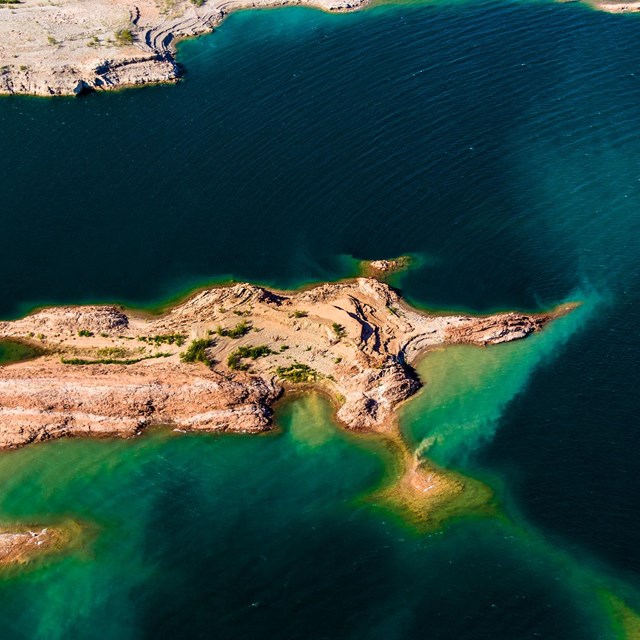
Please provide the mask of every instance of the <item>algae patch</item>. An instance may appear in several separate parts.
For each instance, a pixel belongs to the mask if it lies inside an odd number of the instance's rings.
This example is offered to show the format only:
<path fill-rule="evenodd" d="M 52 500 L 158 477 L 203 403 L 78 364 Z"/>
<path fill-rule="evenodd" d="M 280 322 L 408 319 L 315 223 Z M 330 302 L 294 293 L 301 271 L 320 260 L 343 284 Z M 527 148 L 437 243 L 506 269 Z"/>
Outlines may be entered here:
<path fill-rule="evenodd" d="M 16 340 L 1 339 L 0 342 L 0 366 L 6 365 L 33 359 L 43 355 L 44 351 L 33 345 Z"/>

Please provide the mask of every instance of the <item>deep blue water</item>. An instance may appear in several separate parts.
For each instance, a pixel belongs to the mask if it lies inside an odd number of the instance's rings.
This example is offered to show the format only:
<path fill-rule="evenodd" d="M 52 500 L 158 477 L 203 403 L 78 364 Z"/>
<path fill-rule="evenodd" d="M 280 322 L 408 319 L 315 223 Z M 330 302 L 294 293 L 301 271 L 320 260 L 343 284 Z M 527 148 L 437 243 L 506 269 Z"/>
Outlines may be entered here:
<path fill-rule="evenodd" d="M 9 483 L 1 501 L 3 514 L 73 513 L 111 525 L 93 560 L 74 558 L 5 584 L 0 613 L 8 637 L 207 637 L 505 639 L 613 638 L 576 566 L 586 566 L 637 607 L 635 589 L 640 589 L 638 415 L 640 166 L 640 21 L 634 16 L 610 16 L 573 4 L 510 2 L 439 3 L 427 6 L 396 6 L 336 17 L 302 9 L 235 13 L 213 35 L 181 44 L 180 57 L 188 73 L 182 84 L 70 100 L 0 99 L 2 249 L 0 256 L 0 317 L 13 317 L 38 304 L 106 300 L 150 305 L 199 284 L 235 276 L 284 287 L 352 274 L 356 258 L 419 254 L 424 265 L 399 281 L 404 293 L 416 302 L 445 309 L 543 308 L 567 299 L 585 300 L 584 314 L 561 337 L 499 360 L 494 377 L 482 379 L 483 401 L 469 401 L 467 418 L 481 436 L 473 447 L 442 449 L 448 463 L 493 480 L 504 511 L 522 534 L 496 523 L 466 523 L 424 539 L 350 501 L 380 474 L 374 462 L 356 452 L 296 459 L 290 435 L 281 436 L 271 459 L 258 444 L 224 445 L 194 438 L 113 448 L 114 465 L 126 470 L 116 483 L 106 462 L 92 495 L 78 503 L 84 485 L 74 477 L 54 481 L 53 470 L 100 456 L 96 445 L 66 443 L 6 457 L 5 477 L 20 477 L 28 490 Z M 252 457 L 270 470 L 241 477 L 242 492 L 229 491 L 231 470 Z M 354 483 L 332 489 L 306 481 L 324 470 L 334 478 L 345 472 Z M 120 499 L 140 519 L 121 524 L 115 515 Z M 289 473 L 297 488 L 284 499 L 286 482 L 271 479 Z M 50 506 L 47 481 L 64 495 Z M 434 408 L 427 389 L 417 410 Z M 118 532 L 130 537 L 131 547 L 117 545 Z M 205 481 L 190 492 L 196 468 Z M 12 613 L 27 601 L 33 603 L 15 620 Z M 328 506 L 316 495 L 329 491 Z M 442 426 L 422 423 L 422 432 Z"/>

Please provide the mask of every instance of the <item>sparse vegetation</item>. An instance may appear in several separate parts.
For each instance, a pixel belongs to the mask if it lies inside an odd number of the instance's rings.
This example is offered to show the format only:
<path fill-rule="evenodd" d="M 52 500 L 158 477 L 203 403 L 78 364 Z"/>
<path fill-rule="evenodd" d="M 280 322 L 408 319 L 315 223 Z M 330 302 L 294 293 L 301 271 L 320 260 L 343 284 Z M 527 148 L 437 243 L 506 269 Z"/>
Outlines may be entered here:
<path fill-rule="evenodd" d="M 334 358 L 334 363 L 337 364 L 338 364 L 342 362 L 342 358 L 341 357 L 338 357 Z"/>
<path fill-rule="evenodd" d="M 45 350 L 32 345 L 15 340 L 5 339 L 0 339 L 0 366 L 36 358 L 46 353 Z"/>
<path fill-rule="evenodd" d="M 296 362 L 288 367 L 276 367 L 276 374 L 282 379 L 294 383 L 308 383 L 315 382 L 319 376 L 318 372 L 305 364 Z"/>
<path fill-rule="evenodd" d="M 201 362 L 208 366 L 212 366 L 212 362 L 207 353 L 207 349 L 214 343 L 208 339 L 197 339 L 192 341 L 185 351 L 180 356 L 181 360 L 186 363 L 190 363 Z"/>
<path fill-rule="evenodd" d="M 346 336 L 346 330 L 344 326 L 338 323 L 334 322 L 332 325 L 332 329 L 338 339 L 340 339 Z"/>
<path fill-rule="evenodd" d="M 52 45 L 56 45 L 57 43 L 57 41 L 55 37 L 51 35 L 50 34 L 47 38 L 49 44 Z"/>
<path fill-rule="evenodd" d="M 121 347 L 105 347 L 97 350 L 97 355 L 101 358 L 122 359 L 126 359 L 130 352 L 126 349 Z"/>
<path fill-rule="evenodd" d="M 134 40 L 134 35 L 130 29 L 121 29 L 115 32 L 116 43 L 120 46 L 124 46 L 132 44 Z"/>
<path fill-rule="evenodd" d="M 217 335 L 224 337 L 228 337 L 236 339 L 242 337 L 248 333 L 251 329 L 251 325 L 244 320 L 232 328 L 226 328 L 219 325 L 216 330 Z"/>
<path fill-rule="evenodd" d="M 91 337 L 95 334 L 94 333 L 88 330 L 84 329 L 78 331 L 78 335 L 81 337 Z"/>
<path fill-rule="evenodd" d="M 243 363 L 242 360 L 248 358 L 255 360 L 261 357 L 265 357 L 273 353 L 274 353 L 268 345 L 258 345 L 256 346 L 243 346 L 239 347 L 229 354 L 227 361 L 229 368 L 233 370 L 247 371 L 249 367 L 248 363 Z"/>
<path fill-rule="evenodd" d="M 285 344 L 284 344 L 280 346 L 280 352 L 283 352 L 289 349 L 289 346 Z"/>
<path fill-rule="evenodd" d="M 91 360 L 80 358 L 69 358 L 61 357 L 61 363 L 68 365 L 109 365 L 113 364 L 120 365 L 130 365 L 135 364 L 144 360 L 171 356 L 173 354 L 167 353 L 159 353 L 151 355 L 135 358 L 126 359 L 108 358 L 103 358 Z"/>
<path fill-rule="evenodd" d="M 292 315 L 293 315 L 294 318 L 305 318 L 308 316 L 308 312 L 301 310 L 295 310 Z"/>
<path fill-rule="evenodd" d="M 137 340 L 158 346 L 162 344 L 175 345 L 179 347 L 186 343 L 186 335 L 175 333 L 173 334 L 163 334 L 151 336 L 139 336 Z"/>
<path fill-rule="evenodd" d="M 192 4 L 193 4 L 198 7 L 199 7 L 203 6 L 206 0 L 191 0 Z"/>

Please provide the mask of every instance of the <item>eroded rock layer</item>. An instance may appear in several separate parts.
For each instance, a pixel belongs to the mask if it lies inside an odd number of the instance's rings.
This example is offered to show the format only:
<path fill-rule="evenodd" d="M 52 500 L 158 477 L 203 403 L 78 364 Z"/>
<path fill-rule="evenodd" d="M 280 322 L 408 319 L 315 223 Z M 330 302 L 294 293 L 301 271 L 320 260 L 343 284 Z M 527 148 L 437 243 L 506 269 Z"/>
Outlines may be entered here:
<path fill-rule="evenodd" d="M 520 339 L 542 328 L 551 316 L 511 313 L 480 317 L 461 315 L 428 315 L 409 308 L 389 286 L 369 277 L 348 282 L 329 284 L 294 293 L 275 292 L 245 283 L 203 291 L 161 317 L 145 317 L 111 306 L 47 308 L 17 321 L 0 323 L 0 338 L 24 340 L 43 349 L 42 357 L 0 368 L 0 448 L 9 448 L 61 436 L 133 436 L 152 424 L 163 424 L 186 430 L 257 432 L 271 428 L 272 406 L 286 388 L 316 386 L 330 394 L 339 405 L 337 417 L 348 429 L 386 431 L 393 425 L 394 408 L 420 387 L 411 365 L 427 349 L 450 343 L 467 343 L 482 346 Z"/>

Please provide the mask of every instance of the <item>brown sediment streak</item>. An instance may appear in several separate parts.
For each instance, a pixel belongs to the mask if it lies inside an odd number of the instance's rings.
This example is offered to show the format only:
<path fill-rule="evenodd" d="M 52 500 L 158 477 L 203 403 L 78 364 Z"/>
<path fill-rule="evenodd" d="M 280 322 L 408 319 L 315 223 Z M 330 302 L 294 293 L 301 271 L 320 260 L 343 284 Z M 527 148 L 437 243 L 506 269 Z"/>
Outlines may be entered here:
<path fill-rule="evenodd" d="M 397 430 L 380 435 L 384 440 L 390 459 L 385 479 L 382 486 L 364 497 L 364 501 L 391 510 L 418 532 L 432 531 L 441 527 L 445 522 L 457 517 L 473 515 L 493 516 L 497 513 L 493 491 L 484 483 L 451 470 L 440 467 L 424 456 L 420 448 L 414 451 Z"/>

